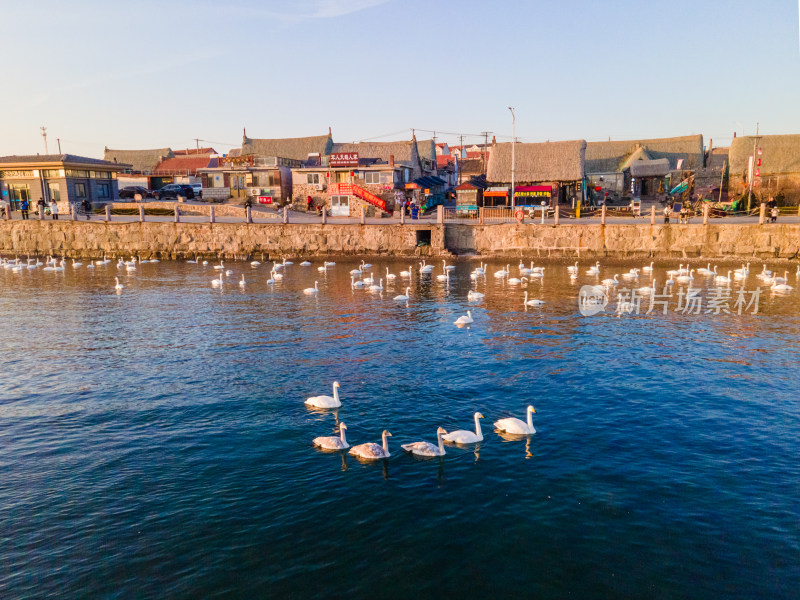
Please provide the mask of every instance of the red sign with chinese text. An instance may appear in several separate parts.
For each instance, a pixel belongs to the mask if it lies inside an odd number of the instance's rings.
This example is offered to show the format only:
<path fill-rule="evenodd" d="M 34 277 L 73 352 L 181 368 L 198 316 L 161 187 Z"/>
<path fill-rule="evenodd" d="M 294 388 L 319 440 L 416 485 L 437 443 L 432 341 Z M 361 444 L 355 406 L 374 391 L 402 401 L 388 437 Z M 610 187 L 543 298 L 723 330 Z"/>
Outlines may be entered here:
<path fill-rule="evenodd" d="M 259 196 L 257 197 L 259 205 L 260 204 L 272 204 L 274 199 L 270 196 Z"/>
<path fill-rule="evenodd" d="M 359 162 L 359 157 L 358 153 L 331 153 L 330 158 L 330 167 L 349 167 L 358 166 Z"/>

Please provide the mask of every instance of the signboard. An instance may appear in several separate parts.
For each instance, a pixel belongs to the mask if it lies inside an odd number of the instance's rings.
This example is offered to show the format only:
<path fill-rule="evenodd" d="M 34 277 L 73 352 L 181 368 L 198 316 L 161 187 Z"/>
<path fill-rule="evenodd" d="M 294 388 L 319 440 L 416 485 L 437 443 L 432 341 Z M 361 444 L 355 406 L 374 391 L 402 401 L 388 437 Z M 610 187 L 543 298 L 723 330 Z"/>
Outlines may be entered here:
<path fill-rule="evenodd" d="M 218 159 L 220 166 L 253 166 L 254 162 L 254 157 L 251 155 L 247 155 L 243 156 L 225 156 Z"/>
<path fill-rule="evenodd" d="M 535 197 L 550 198 L 552 191 L 552 186 L 520 186 L 515 189 L 514 197 L 537 198 Z"/>
<path fill-rule="evenodd" d="M 329 189 L 328 191 L 330 195 L 353 195 L 353 187 L 352 183 L 343 182 L 341 183 L 334 183 L 329 185 Z"/>
<path fill-rule="evenodd" d="M 273 197 L 271 196 L 259 196 L 258 195 L 257 200 L 259 204 L 272 204 L 273 202 Z"/>
<path fill-rule="evenodd" d="M 356 151 L 355 153 L 330 153 L 330 167 L 351 167 L 358 166 L 359 162 L 359 155 Z"/>

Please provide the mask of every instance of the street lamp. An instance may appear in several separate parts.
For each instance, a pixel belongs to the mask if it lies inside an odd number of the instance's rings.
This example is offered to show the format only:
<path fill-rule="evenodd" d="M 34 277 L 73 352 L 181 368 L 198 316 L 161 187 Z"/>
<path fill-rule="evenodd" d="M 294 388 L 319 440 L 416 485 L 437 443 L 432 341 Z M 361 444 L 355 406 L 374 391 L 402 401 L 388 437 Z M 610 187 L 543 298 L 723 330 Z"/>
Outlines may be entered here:
<path fill-rule="evenodd" d="M 511 179 L 511 205 L 512 211 L 515 207 L 515 194 L 514 196 L 515 188 L 515 143 L 516 139 L 515 134 L 515 115 L 514 108 L 509 106 L 508 108 L 512 115 L 512 156 Z"/>

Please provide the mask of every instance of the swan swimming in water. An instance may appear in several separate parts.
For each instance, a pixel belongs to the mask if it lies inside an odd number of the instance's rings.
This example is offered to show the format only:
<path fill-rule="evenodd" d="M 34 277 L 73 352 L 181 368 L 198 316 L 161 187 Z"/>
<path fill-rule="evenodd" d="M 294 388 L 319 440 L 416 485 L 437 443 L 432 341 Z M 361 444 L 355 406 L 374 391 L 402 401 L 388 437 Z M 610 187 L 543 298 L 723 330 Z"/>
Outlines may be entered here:
<path fill-rule="evenodd" d="M 305 404 L 311 406 L 319 408 L 336 408 L 341 406 L 341 402 L 339 398 L 338 390 L 340 387 L 339 381 L 333 381 L 333 397 L 324 395 L 312 397 L 309 397 L 305 402 Z"/>
<path fill-rule="evenodd" d="M 221 287 L 223 284 L 223 275 L 221 272 L 218 279 L 215 279 L 217 278 L 211 280 L 211 285 L 214 287 Z"/>
<path fill-rule="evenodd" d="M 340 436 L 321 436 L 313 439 L 313 444 L 325 450 L 343 450 L 349 448 L 350 446 L 346 439 L 346 433 L 347 428 L 344 422 L 341 422 L 339 426 L 340 432 Z"/>
<path fill-rule="evenodd" d="M 118 277 L 115 277 L 115 283 L 116 281 L 115 289 L 117 290 L 121 290 L 125 287 L 121 284 L 120 283 Z"/>
<path fill-rule="evenodd" d="M 244 288 L 246 285 L 245 277 L 243 273 L 240 281 L 239 282 L 239 286 Z"/>
<path fill-rule="evenodd" d="M 474 322 L 471 316 L 471 311 L 468 310 L 466 315 L 461 316 L 453 323 L 456 325 L 461 325 L 470 324 Z"/>
<path fill-rule="evenodd" d="M 351 288 L 356 289 L 362 289 L 366 286 L 365 282 L 360 280 L 356 281 L 354 277 L 355 276 L 351 276 Z"/>
<path fill-rule="evenodd" d="M 525 291 L 523 304 L 526 306 L 540 306 L 544 304 L 545 302 L 539 299 L 534 299 L 528 300 L 528 293 L 529 292 Z"/>
<path fill-rule="evenodd" d="M 382 434 L 382 446 L 375 443 L 367 443 L 352 447 L 349 451 L 349 454 L 363 459 L 374 460 L 390 457 L 388 446 L 388 442 L 387 438 L 393 435 L 385 429 Z"/>
<path fill-rule="evenodd" d="M 311 263 L 308 261 L 304 261 L 300 263 L 300 266 L 305 266 L 303 267 L 311 266 Z"/>
<path fill-rule="evenodd" d="M 425 441 L 422 441 L 401 445 L 402 449 L 417 456 L 428 457 L 442 456 L 446 453 L 444 448 L 442 436 L 448 432 L 440 426 L 436 432 L 437 434 L 438 446 Z"/>
<path fill-rule="evenodd" d="M 502 432 L 513 434 L 525 435 L 537 433 L 536 432 L 532 422 L 532 414 L 536 412 L 533 406 L 529 405 L 526 410 L 527 418 L 527 424 L 526 422 L 516 418 L 507 418 L 501 419 L 495 422 L 494 425 L 496 429 Z"/>
<path fill-rule="evenodd" d="M 467 297 L 468 301 L 475 301 L 483 299 L 485 296 L 485 294 L 472 290 L 470 290 Z"/>
<path fill-rule="evenodd" d="M 442 436 L 445 441 L 458 444 L 466 444 L 475 443 L 483 440 L 482 432 L 479 419 L 485 418 L 479 411 L 474 413 L 475 430 L 474 432 L 467 430 L 457 430 Z"/>
<path fill-rule="evenodd" d="M 313 288 L 305 288 L 303 291 L 304 294 L 311 295 L 318 294 L 318 283 L 316 280 Z"/>
<path fill-rule="evenodd" d="M 409 294 L 410 288 L 411 287 L 407 287 L 404 294 L 398 295 L 394 297 L 394 300 L 399 301 L 408 301 L 410 298 Z"/>

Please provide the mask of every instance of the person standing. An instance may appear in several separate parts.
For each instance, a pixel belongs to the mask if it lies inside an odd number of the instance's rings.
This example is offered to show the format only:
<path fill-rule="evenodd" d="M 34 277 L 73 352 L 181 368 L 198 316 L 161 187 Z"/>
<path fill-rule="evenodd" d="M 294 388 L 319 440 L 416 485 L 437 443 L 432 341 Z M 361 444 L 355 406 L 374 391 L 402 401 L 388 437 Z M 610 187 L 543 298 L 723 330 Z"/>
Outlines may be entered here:
<path fill-rule="evenodd" d="M 2 217 L 5 221 L 5 219 L 9 218 L 8 212 L 9 210 L 10 204 L 7 198 L 4 195 L 0 201 L 0 212 L 2 212 Z"/>
<path fill-rule="evenodd" d="M 86 221 L 90 220 L 90 217 L 92 209 L 91 203 L 89 202 L 87 198 L 84 198 L 84 199 L 81 204 L 82 208 L 84 211 L 86 215 Z"/>
<path fill-rule="evenodd" d="M 58 220 L 59 211 L 57 202 L 55 200 L 51 200 L 50 207 L 51 214 L 53 220 Z"/>
<path fill-rule="evenodd" d="M 665 225 L 670 223 L 670 218 L 671 210 L 669 206 L 665 206 L 663 213 L 664 217 L 664 221 Z"/>
<path fill-rule="evenodd" d="M 779 214 L 779 210 L 778 210 L 777 206 L 773 206 L 770 213 L 770 221 L 774 223 L 776 222 Z"/>
<path fill-rule="evenodd" d="M 28 220 L 29 216 L 29 202 L 27 199 L 23 199 L 20 205 L 21 216 L 22 220 Z"/>
<path fill-rule="evenodd" d="M 309 212 L 312 210 L 313 200 L 312 196 L 308 194 L 307 199 L 307 212 Z"/>
<path fill-rule="evenodd" d="M 45 199 L 44 198 L 40 198 L 37 203 L 38 206 L 40 210 L 40 217 L 43 221 L 44 218 L 44 214 L 46 205 Z"/>

